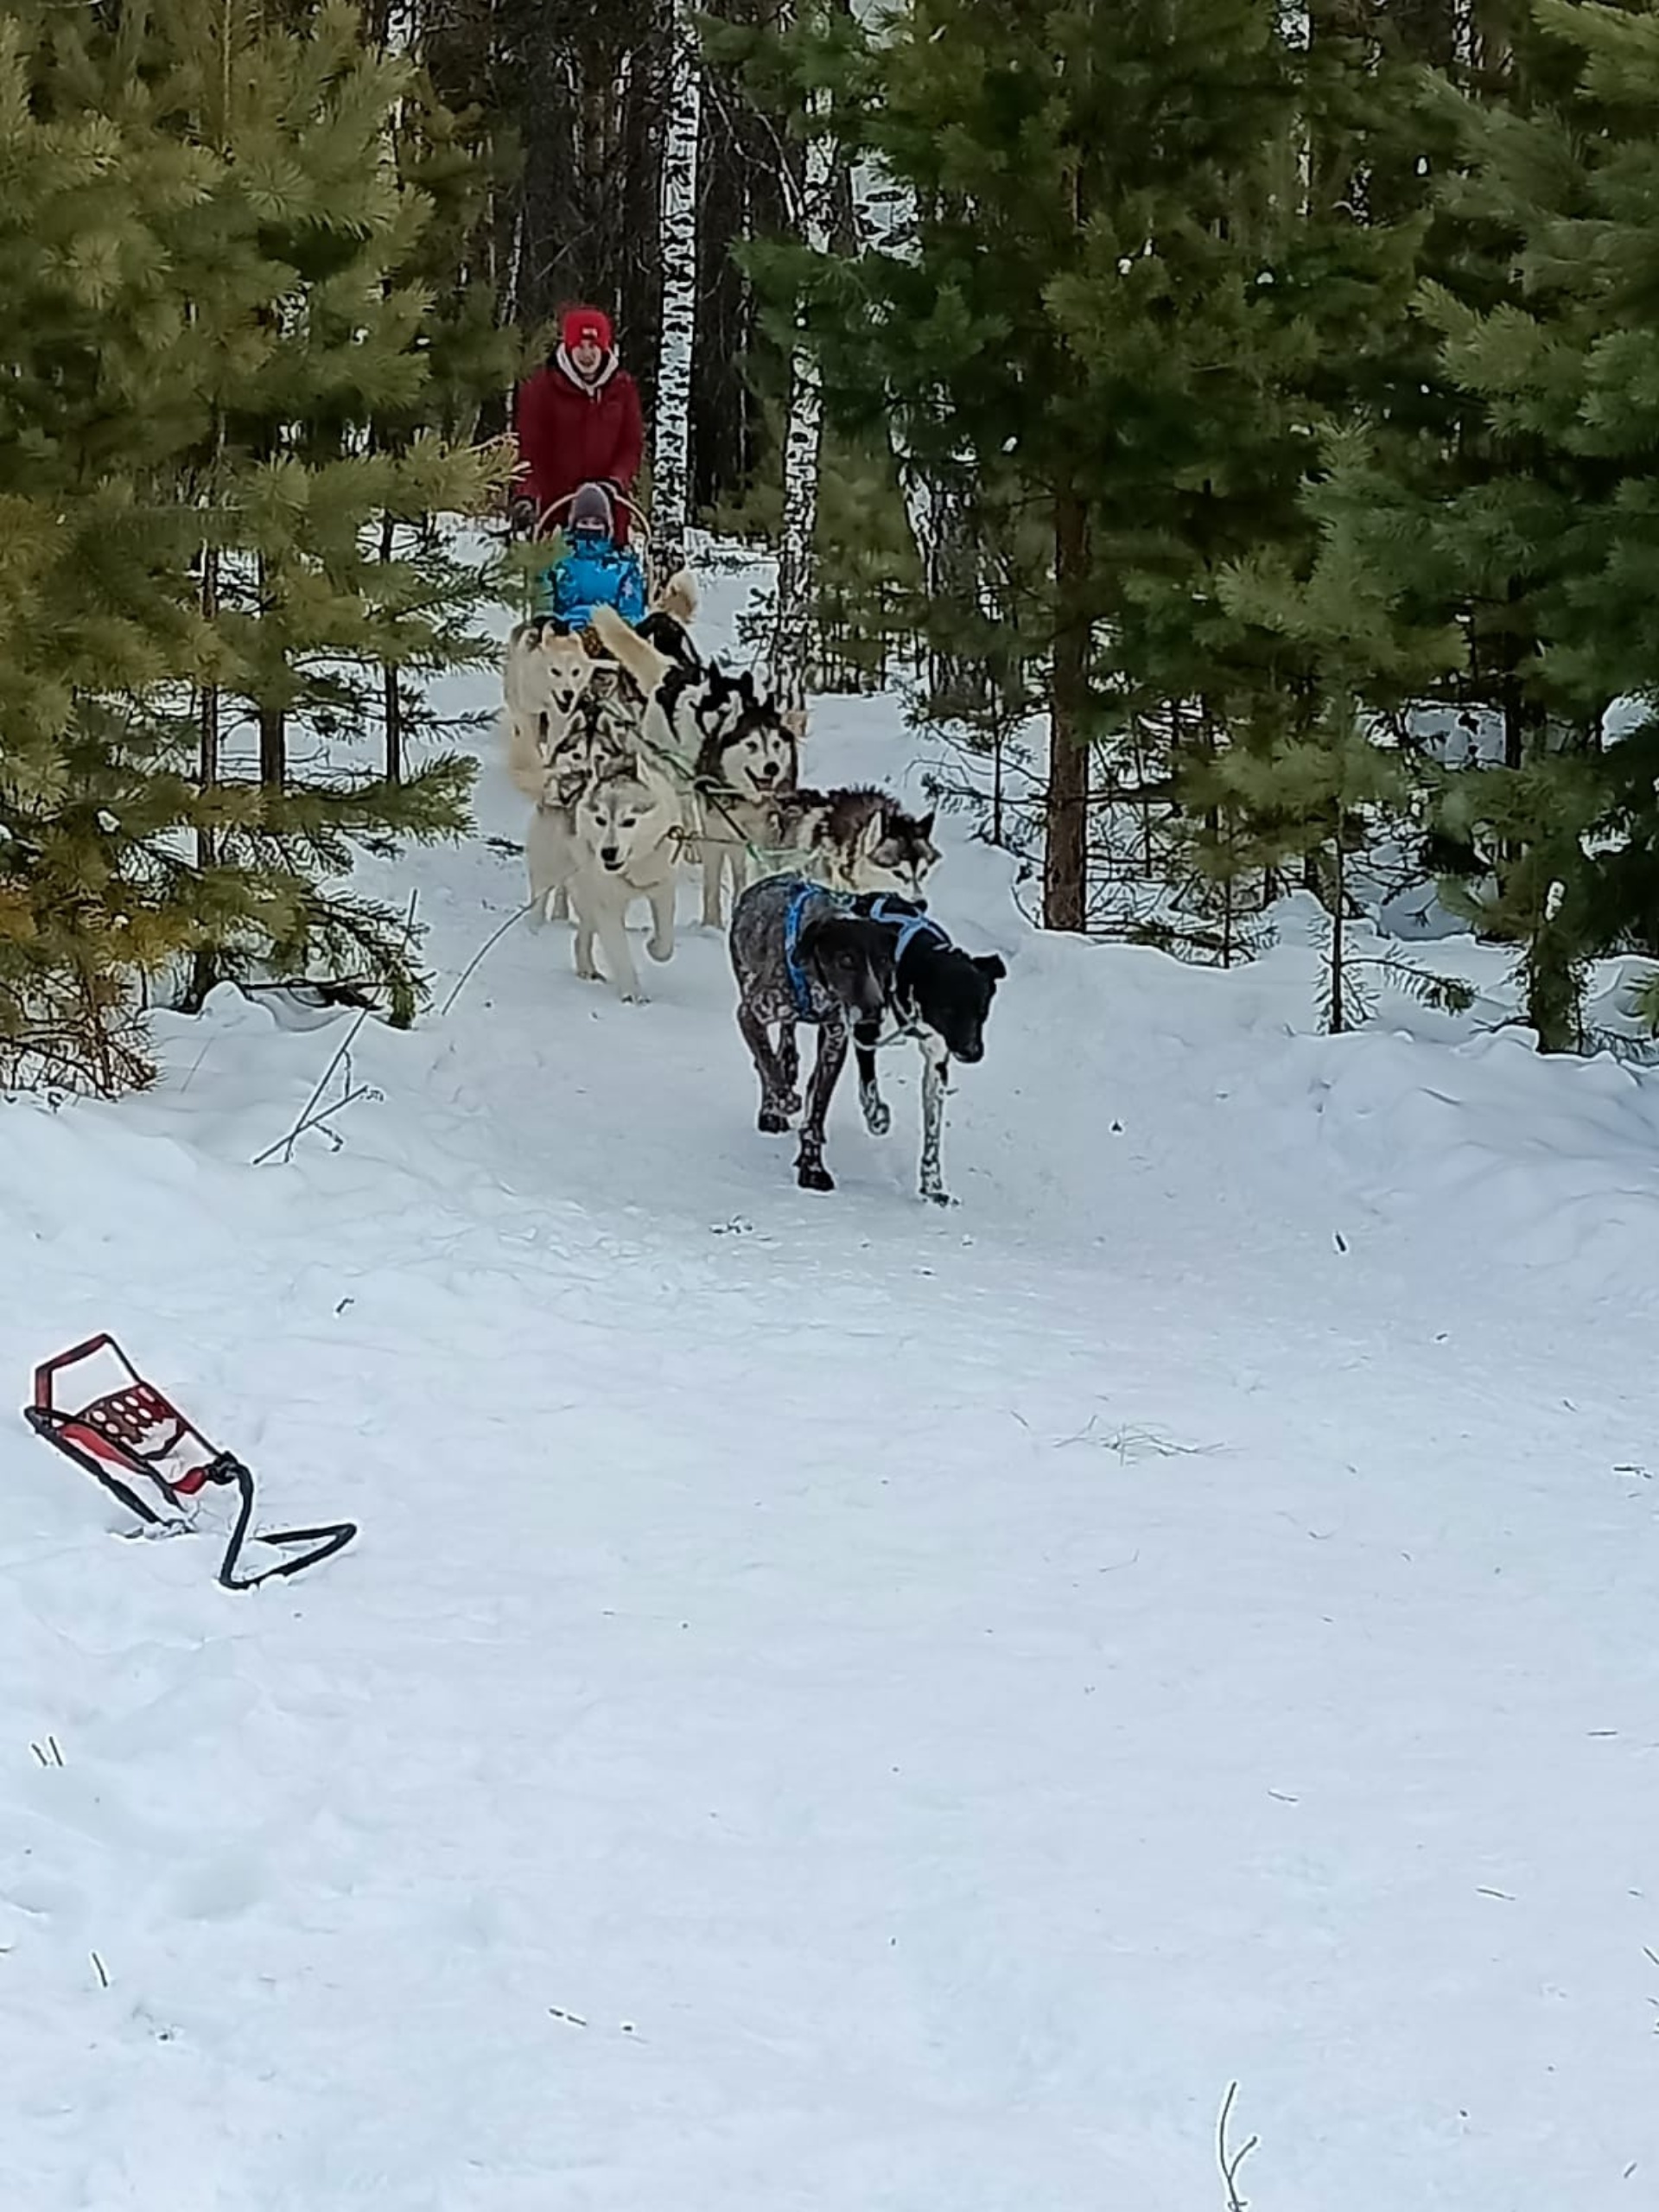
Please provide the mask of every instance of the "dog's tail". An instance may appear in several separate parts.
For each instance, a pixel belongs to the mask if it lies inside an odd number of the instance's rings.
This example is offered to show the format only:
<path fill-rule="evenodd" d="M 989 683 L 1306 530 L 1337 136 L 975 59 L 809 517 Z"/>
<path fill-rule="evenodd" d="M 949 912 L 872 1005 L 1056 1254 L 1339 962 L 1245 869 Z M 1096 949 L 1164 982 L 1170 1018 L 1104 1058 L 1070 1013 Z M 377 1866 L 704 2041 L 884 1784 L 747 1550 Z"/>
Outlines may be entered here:
<path fill-rule="evenodd" d="M 682 568 L 671 576 L 655 596 L 652 611 L 664 613 L 683 626 L 689 626 L 696 617 L 700 602 L 700 594 L 695 579 L 689 569 Z"/>
<path fill-rule="evenodd" d="M 533 803 L 539 804 L 545 790 L 549 766 L 535 740 L 532 725 L 524 723 L 518 716 L 508 714 L 508 772 L 515 788 Z"/>
<path fill-rule="evenodd" d="M 643 638 L 611 607 L 601 602 L 593 610 L 591 629 L 605 649 L 632 677 L 648 700 L 675 664 Z"/>

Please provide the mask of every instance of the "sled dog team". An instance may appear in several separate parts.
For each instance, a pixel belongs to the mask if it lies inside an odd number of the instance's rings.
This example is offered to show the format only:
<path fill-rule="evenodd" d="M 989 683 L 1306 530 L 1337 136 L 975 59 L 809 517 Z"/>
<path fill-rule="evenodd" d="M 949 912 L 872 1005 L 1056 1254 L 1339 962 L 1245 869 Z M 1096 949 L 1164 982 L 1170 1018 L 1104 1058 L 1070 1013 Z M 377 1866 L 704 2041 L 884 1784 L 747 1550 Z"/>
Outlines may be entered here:
<path fill-rule="evenodd" d="M 938 859 L 931 813 L 918 817 L 880 788 L 810 789 L 799 784 L 799 739 L 747 671 L 735 675 L 701 654 L 690 632 L 698 599 L 683 571 L 670 580 L 637 628 L 603 604 L 593 609 L 590 629 L 604 660 L 555 620 L 521 622 L 509 638 L 504 669 L 510 775 L 534 808 L 524 841 L 532 927 L 569 913 L 576 974 L 596 981 L 596 944 L 612 989 L 625 1003 L 644 1001 L 625 923 L 636 900 L 650 906 L 649 956 L 665 963 L 674 953 L 676 884 L 687 868 L 701 868 L 702 922 L 721 927 L 723 886 L 731 883 L 729 947 L 739 991 L 738 1023 L 760 1078 L 760 1129 L 782 1133 L 802 1110 L 798 1027 L 816 1027 L 819 1041 L 801 1124 L 796 1178 L 804 1189 L 835 1187 L 823 1159 L 825 1119 L 850 1046 L 855 1054 L 862 1116 L 872 1135 L 887 1134 L 891 1115 L 878 1090 L 876 1052 L 903 1039 L 917 1044 L 923 1061 L 921 1196 L 947 1205 L 940 1154 L 949 1062 L 977 1062 L 1001 960 L 961 951 L 926 912 L 922 887 Z"/>

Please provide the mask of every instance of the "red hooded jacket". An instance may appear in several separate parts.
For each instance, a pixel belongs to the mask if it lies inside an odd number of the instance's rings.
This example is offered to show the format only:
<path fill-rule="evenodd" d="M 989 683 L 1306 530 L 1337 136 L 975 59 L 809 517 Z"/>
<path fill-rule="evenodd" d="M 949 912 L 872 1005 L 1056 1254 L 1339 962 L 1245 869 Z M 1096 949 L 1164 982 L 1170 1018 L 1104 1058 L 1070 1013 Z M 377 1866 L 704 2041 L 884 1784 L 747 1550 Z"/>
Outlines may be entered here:
<path fill-rule="evenodd" d="M 520 458 L 529 466 L 519 487 L 543 509 L 575 492 L 584 482 L 607 480 L 630 495 L 642 461 L 644 436 L 640 403 L 633 378 L 614 364 L 614 354 L 609 356 L 609 373 L 588 386 L 560 365 L 556 356 L 526 381 L 518 392 L 516 424 Z M 627 538 L 626 510 L 617 507 L 617 541 Z"/>

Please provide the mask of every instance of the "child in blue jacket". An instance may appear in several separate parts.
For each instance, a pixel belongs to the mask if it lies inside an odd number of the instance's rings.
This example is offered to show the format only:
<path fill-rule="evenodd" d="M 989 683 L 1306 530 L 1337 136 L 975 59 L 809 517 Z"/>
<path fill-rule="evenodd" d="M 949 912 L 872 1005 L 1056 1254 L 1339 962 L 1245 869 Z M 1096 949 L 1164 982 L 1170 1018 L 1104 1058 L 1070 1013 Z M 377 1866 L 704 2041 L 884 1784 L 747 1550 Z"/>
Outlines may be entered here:
<path fill-rule="evenodd" d="M 567 549 L 539 578 L 537 613 L 543 618 L 550 617 L 575 632 L 587 629 L 596 604 L 607 604 L 632 626 L 643 620 L 646 611 L 646 586 L 640 560 L 630 547 L 616 545 L 612 497 L 603 485 L 591 483 L 582 486 L 573 497 L 563 529 Z"/>

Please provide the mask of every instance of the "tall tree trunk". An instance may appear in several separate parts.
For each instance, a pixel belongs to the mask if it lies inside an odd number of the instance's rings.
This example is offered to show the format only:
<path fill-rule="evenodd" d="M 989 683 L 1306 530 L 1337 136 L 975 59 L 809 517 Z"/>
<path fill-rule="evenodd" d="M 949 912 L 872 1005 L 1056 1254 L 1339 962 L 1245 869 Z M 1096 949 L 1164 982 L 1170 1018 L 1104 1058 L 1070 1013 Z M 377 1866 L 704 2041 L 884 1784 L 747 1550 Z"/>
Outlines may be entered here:
<path fill-rule="evenodd" d="M 1343 1034 L 1346 1028 L 1345 944 L 1346 859 L 1340 808 L 1333 842 L 1330 958 L 1329 1029 L 1332 1034 Z"/>
<path fill-rule="evenodd" d="M 659 571 L 666 575 L 684 564 L 690 503 L 691 398 L 697 302 L 698 225 L 698 161 L 702 106 L 702 75 L 697 31 L 687 0 L 677 0 L 674 13 L 667 129 L 663 154 L 660 245 L 663 272 L 652 460 L 652 541 Z"/>
<path fill-rule="evenodd" d="M 279 792 L 286 784 L 286 736 L 285 716 L 283 708 L 260 704 L 257 710 L 261 785 Z M 273 610 L 272 573 L 263 554 L 257 565 L 261 621 L 270 620 Z"/>
<path fill-rule="evenodd" d="M 817 359 L 809 345 L 798 341 L 791 353 L 789 410 L 785 445 L 784 510 L 776 601 L 768 659 L 768 682 L 779 704 L 797 716 L 804 715 L 811 653 L 815 541 L 822 441 L 822 390 Z M 807 140 L 798 226 L 806 245 L 817 255 L 829 251 L 836 158 L 834 142 L 820 127 Z M 826 98 L 820 92 L 811 101 L 808 115 L 822 124 Z"/>
<path fill-rule="evenodd" d="M 404 763 L 404 702 L 397 667 L 389 660 L 382 663 L 385 775 L 387 782 L 397 786 L 402 780 Z M 383 515 L 379 557 L 384 563 L 391 562 L 396 546 L 394 518 L 389 513 Z"/>
<path fill-rule="evenodd" d="M 199 751 L 197 783 L 203 798 L 218 788 L 220 779 L 220 693 L 216 683 L 203 683 L 197 698 Z M 206 543 L 202 547 L 200 607 L 205 623 L 216 623 L 219 609 L 219 549 Z M 219 978 L 212 947 L 198 946 L 193 955 L 188 1004 L 200 1008 Z M 219 852 L 216 830 L 205 821 L 197 826 L 195 861 L 199 871 L 206 873 L 216 867 Z"/>
<path fill-rule="evenodd" d="M 1086 922 L 1088 795 L 1088 650 L 1090 632 L 1085 588 L 1088 558 L 1088 519 L 1082 502 L 1068 492 L 1056 499 L 1054 513 L 1057 621 L 1054 643 L 1045 849 L 1044 923 L 1049 929 L 1081 931 Z"/>

